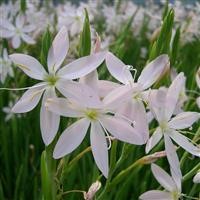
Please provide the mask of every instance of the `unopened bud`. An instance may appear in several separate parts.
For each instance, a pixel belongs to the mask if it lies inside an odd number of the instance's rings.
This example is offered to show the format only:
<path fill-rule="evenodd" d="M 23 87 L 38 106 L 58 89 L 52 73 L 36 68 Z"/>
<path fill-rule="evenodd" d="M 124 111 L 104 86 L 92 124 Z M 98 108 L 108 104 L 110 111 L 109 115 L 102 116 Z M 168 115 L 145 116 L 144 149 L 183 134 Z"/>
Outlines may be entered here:
<path fill-rule="evenodd" d="M 200 183 L 200 171 L 194 176 L 193 181 L 195 183 Z"/>
<path fill-rule="evenodd" d="M 92 200 L 96 193 L 100 188 L 101 186 L 101 182 L 97 181 L 93 183 L 90 187 L 87 193 L 85 191 L 84 194 L 84 199 L 87 200 Z"/>
<path fill-rule="evenodd" d="M 149 164 L 154 162 L 158 160 L 158 159 L 166 156 L 166 152 L 164 151 L 159 151 L 161 152 L 157 152 L 153 154 L 145 156 L 144 157 L 140 159 L 140 164 Z"/>

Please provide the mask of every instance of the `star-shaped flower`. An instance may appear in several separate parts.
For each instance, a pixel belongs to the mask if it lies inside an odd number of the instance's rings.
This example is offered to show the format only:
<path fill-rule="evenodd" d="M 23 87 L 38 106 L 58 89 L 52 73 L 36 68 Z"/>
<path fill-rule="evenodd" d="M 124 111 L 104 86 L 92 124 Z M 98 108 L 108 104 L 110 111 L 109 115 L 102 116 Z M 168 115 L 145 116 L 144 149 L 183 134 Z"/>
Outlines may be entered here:
<path fill-rule="evenodd" d="M 95 69 L 104 61 L 107 52 L 101 52 L 80 58 L 72 62 L 61 68 L 60 68 L 67 54 L 69 46 L 69 41 L 66 27 L 63 27 L 56 36 L 48 53 L 47 63 L 48 67 L 48 73 L 43 67 L 38 60 L 32 57 L 24 54 L 14 54 L 10 55 L 11 60 L 18 66 L 30 77 L 34 79 L 41 80 L 42 82 L 35 85 L 28 90 L 15 105 L 13 108 L 13 112 L 20 113 L 31 111 L 38 103 L 43 94 L 42 106 L 40 112 L 40 124 L 42 135 L 43 140 L 46 145 L 48 145 L 51 143 L 55 136 L 59 126 L 59 121 L 60 117 L 53 113 L 46 110 L 44 103 L 48 97 L 49 98 L 56 97 L 56 93 L 55 89 L 57 89 L 62 93 L 69 97 L 77 95 L 74 92 L 74 88 L 79 87 L 76 83 L 72 82 L 72 79 L 76 79 L 86 75 Z"/>
<path fill-rule="evenodd" d="M 93 155 L 96 163 L 98 167 L 105 177 L 109 176 L 108 175 L 108 147 L 106 137 L 110 140 L 109 132 L 116 138 L 121 141 L 126 142 L 133 144 L 141 145 L 145 143 L 143 137 L 130 125 L 129 121 L 125 121 L 121 116 L 116 116 L 109 112 L 109 108 L 105 106 L 101 100 L 96 92 L 89 87 L 84 86 L 84 89 L 80 88 L 75 91 L 76 95 L 80 96 L 81 101 L 77 101 L 76 99 L 72 98 L 54 98 L 48 99 L 46 105 L 48 109 L 58 115 L 69 117 L 80 118 L 80 119 L 68 127 L 61 135 L 55 147 L 53 155 L 54 158 L 60 158 L 70 153 L 80 145 L 84 138 L 90 126 L 90 141 Z M 87 94 L 88 98 L 82 98 L 83 94 Z"/>

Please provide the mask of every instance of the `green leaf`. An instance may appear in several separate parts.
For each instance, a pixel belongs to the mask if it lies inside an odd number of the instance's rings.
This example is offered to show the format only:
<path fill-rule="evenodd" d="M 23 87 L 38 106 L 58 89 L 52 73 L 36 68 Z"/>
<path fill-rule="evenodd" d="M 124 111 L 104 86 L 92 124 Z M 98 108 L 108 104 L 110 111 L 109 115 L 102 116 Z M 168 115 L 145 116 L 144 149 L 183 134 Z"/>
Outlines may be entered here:
<path fill-rule="evenodd" d="M 171 64 L 174 65 L 176 60 L 179 48 L 180 33 L 180 27 L 178 28 L 177 29 L 173 39 L 171 53 L 171 57 L 170 55 L 171 59 Z"/>
<path fill-rule="evenodd" d="M 86 9 L 85 10 L 85 18 L 84 22 L 83 29 L 80 36 L 79 51 L 79 55 L 80 57 L 89 55 L 91 51 L 91 38 L 90 25 L 88 13 Z"/>
<path fill-rule="evenodd" d="M 149 59 L 150 61 L 154 59 L 158 56 L 162 54 L 169 54 L 170 52 L 170 46 L 172 31 L 174 20 L 174 10 L 172 9 L 168 11 L 168 13 L 164 19 L 163 24 L 162 24 L 160 33 L 158 37 L 154 42 L 151 49 L 150 50 Z"/>
<path fill-rule="evenodd" d="M 54 200 L 55 198 L 55 194 L 56 194 L 55 190 L 54 179 L 54 174 L 53 174 L 51 169 L 52 167 L 48 157 L 49 157 L 48 154 L 49 153 L 46 149 L 46 151 L 43 151 L 41 157 L 41 174 L 42 188 L 42 192 L 44 200 Z"/>
<path fill-rule="evenodd" d="M 22 12 L 24 13 L 26 10 L 26 0 L 20 0 L 20 7 Z"/>
<path fill-rule="evenodd" d="M 47 62 L 48 52 L 52 42 L 52 38 L 51 33 L 49 30 L 49 28 L 47 28 L 46 32 L 43 34 L 42 39 L 41 51 L 40 56 L 40 60 L 43 66 L 45 66 L 47 69 Z"/>

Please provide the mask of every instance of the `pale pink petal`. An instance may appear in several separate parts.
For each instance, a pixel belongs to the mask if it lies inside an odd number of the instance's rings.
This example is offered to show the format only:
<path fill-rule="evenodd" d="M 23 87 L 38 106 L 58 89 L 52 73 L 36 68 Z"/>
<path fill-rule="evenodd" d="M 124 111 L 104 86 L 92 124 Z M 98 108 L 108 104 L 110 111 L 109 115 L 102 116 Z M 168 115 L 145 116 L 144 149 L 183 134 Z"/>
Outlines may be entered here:
<path fill-rule="evenodd" d="M 97 108 L 102 107 L 103 104 L 102 103 L 99 98 L 98 94 L 88 86 L 87 85 L 72 81 L 60 80 L 59 80 L 56 85 L 57 89 L 66 97 L 70 99 L 72 101 L 77 103 L 77 105 L 79 105 L 83 107 Z"/>
<path fill-rule="evenodd" d="M 32 78 L 39 80 L 43 80 L 44 78 L 47 74 L 44 69 L 42 65 L 34 58 L 28 55 L 22 54 L 12 54 L 11 56 L 10 54 L 10 59 L 21 69 L 29 76 Z"/>
<path fill-rule="evenodd" d="M 62 27 L 54 39 L 52 43 L 52 45 L 50 49 L 49 49 L 47 61 L 48 63 L 48 68 L 49 72 L 55 72 L 60 67 L 64 60 L 67 54 L 69 47 L 69 43 L 68 32 L 66 28 L 67 27 Z"/>
<path fill-rule="evenodd" d="M 14 49 L 15 47 L 15 49 L 19 47 L 21 43 L 21 40 L 19 36 L 17 35 L 15 35 L 12 39 L 12 45 Z"/>
<path fill-rule="evenodd" d="M 161 185 L 167 190 L 171 192 L 176 190 L 176 188 L 177 190 L 176 185 L 173 180 L 169 175 L 168 173 L 167 173 L 161 168 L 157 165 L 156 164 L 152 164 L 151 167 L 152 172 L 154 176 Z"/>
<path fill-rule="evenodd" d="M 0 38 L 10 38 L 14 36 L 16 34 L 12 31 L 0 28 Z"/>
<path fill-rule="evenodd" d="M 142 194 L 139 198 L 141 200 L 173 200 L 172 195 L 168 192 L 156 190 L 151 190 L 149 191 L 148 191 Z"/>
<path fill-rule="evenodd" d="M 104 60 L 107 52 L 100 52 L 88 56 L 82 57 L 74 61 L 63 67 L 58 71 L 58 75 L 63 78 L 68 79 L 76 79 L 84 76 L 96 69 Z"/>
<path fill-rule="evenodd" d="M 39 101 L 41 97 L 46 86 L 45 85 L 41 85 L 41 83 L 34 85 L 39 87 L 33 88 L 32 88 L 26 91 L 20 99 L 14 106 L 12 109 L 12 112 L 17 113 L 23 113 L 31 111 L 34 107 L 35 108 Z"/>
<path fill-rule="evenodd" d="M 117 110 L 116 116 L 119 114 L 126 117 L 127 118 L 134 124 L 134 128 L 143 138 L 145 142 L 146 143 L 149 137 L 148 123 L 146 113 L 145 108 L 143 104 L 140 100 L 132 99 L 126 103 L 125 104 L 120 106 L 119 110 Z"/>
<path fill-rule="evenodd" d="M 157 81 L 159 77 L 161 77 L 162 74 L 166 69 L 169 65 L 169 57 L 166 55 L 161 55 L 154 60 L 149 63 L 143 70 L 141 74 L 138 79 L 138 83 L 142 84 L 143 88 L 144 89 L 148 88 Z"/>
<path fill-rule="evenodd" d="M 157 127 L 153 134 L 149 139 L 147 142 L 145 149 L 145 152 L 148 153 L 149 153 L 149 151 L 155 147 L 161 139 L 163 135 L 161 130 L 158 126 L 158 129 Z"/>
<path fill-rule="evenodd" d="M 194 145 L 190 142 L 188 138 L 176 131 L 172 131 L 170 134 L 170 137 L 178 144 L 184 149 L 190 153 L 196 156 L 200 157 L 200 148 Z"/>
<path fill-rule="evenodd" d="M 196 112 L 183 112 L 177 115 L 173 118 L 169 122 L 168 124 L 170 128 L 175 129 L 183 129 L 188 128 L 195 122 L 200 118 L 200 114 Z"/>
<path fill-rule="evenodd" d="M 103 80 L 99 80 L 98 83 L 98 87 L 99 95 L 102 99 L 103 98 L 109 93 L 113 90 L 117 88 L 118 86 L 119 88 L 119 84 L 115 83 L 111 81 Z"/>
<path fill-rule="evenodd" d="M 161 89 L 149 91 L 149 95 L 148 99 L 149 105 L 150 110 L 158 122 L 160 122 L 164 120 L 166 120 L 165 117 L 165 112 L 166 96 L 166 90 L 163 88 L 159 88 Z"/>
<path fill-rule="evenodd" d="M 20 29 L 24 26 L 25 19 L 24 16 L 20 15 L 19 14 L 16 18 L 16 27 Z"/>
<path fill-rule="evenodd" d="M 139 91 L 140 88 L 139 88 L 137 84 L 132 85 L 134 86 L 128 85 L 121 85 L 113 90 L 109 93 L 107 94 L 103 100 L 103 102 L 107 108 L 114 109 L 119 108 L 120 105 L 123 105 L 121 104 L 128 101 L 133 98 L 133 93 Z"/>
<path fill-rule="evenodd" d="M 8 20 L 4 19 L 2 20 L 0 20 L 0 27 L 4 29 L 6 29 L 10 31 L 14 31 L 15 30 L 15 26 L 14 28 L 13 24 L 11 24 Z"/>
<path fill-rule="evenodd" d="M 48 98 L 52 98 L 56 96 L 55 91 L 53 88 L 50 88 L 46 90 L 43 97 L 42 104 L 40 111 L 40 127 L 42 135 L 42 138 L 45 144 L 45 145 L 49 145 L 53 140 L 58 130 L 60 121 L 60 116 L 49 111 L 47 109 L 45 106 L 45 103 Z"/>
<path fill-rule="evenodd" d="M 174 111 L 180 94 L 184 86 L 185 82 L 185 78 L 183 73 L 179 73 L 179 74 L 174 80 L 168 89 L 166 97 L 165 114 L 167 120 L 169 120 L 171 117 Z"/>
<path fill-rule="evenodd" d="M 35 44 L 34 38 L 33 40 L 29 35 L 26 34 L 22 34 L 21 36 L 24 41 L 29 44 Z"/>
<path fill-rule="evenodd" d="M 67 117 L 76 117 L 74 118 L 83 117 L 84 115 L 84 113 L 79 110 L 77 105 L 72 103 L 68 100 L 65 98 L 50 98 L 46 101 L 45 105 L 48 110 L 58 115 L 64 116 Z"/>
<path fill-rule="evenodd" d="M 98 91 L 98 74 L 97 70 L 95 70 L 91 72 L 85 76 L 80 78 L 79 81 L 79 82 L 87 85 L 93 89 L 94 90 L 98 92 L 97 89 Z"/>
<path fill-rule="evenodd" d="M 124 84 L 126 84 L 133 81 L 133 78 L 131 73 L 128 68 L 128 66 L 123 63 L 123 62 L 110 52 L 109 52 L 106 57 L 106 64 L 109 71 L 112 76 L 119 81 Z"/>
<path fill-rule="evenodd" d="M 112 116 L 105 116 L 101 118 L 102 125 L 115 137 L 119 140 L 121 140 L 121 141 L 133 144 L 140 145 L 144 144 L 145 142 L 142 136 L 127 122 L 125 120 L 118 117 Z"/>
<path fill-rule="evenodd" d="M 173 180 L 176 182 L 177 188 L 181 188 L 181 180 L 182 174 L 180 169 L 180 165 L 177 153 L 176 152 L 175 146 L 174 145 L 171 140 L 169 136 L 170 133 L 164 133 L 165 150 L 166 152 L 167 158 L 171 168 L 171 175 L 172 173 L 173 177 L 177 177 Z"/>
<path fill-rule="evenodd" d="M 108 176 L 109 167 L 108 162 L 108 154 L 107 143 L 105 135 L 103 130 L 99 122 L 92 122 L 91 124 L 91 128 L 90 139 L 92 151 L 95 161 L 98 167 L 103 174 L 107 179 Z"/>
<path fill-rule="evenodd" d="M 28 33 L 34 31 L 36 28 L 36 26 L 32 25 L 27 25 L 22 28 L 23 32 Z"/>
<path fill-rule="evenodd" d="M 80 145 L 84 138 L 86 134 L 89 127 L 90 123 L 87 119 L 83 118 L 68 127 L 61 135 L 56 145 L 53 153 L 53 157 L 56 159 L 60 158 L 70 153 L 74 150 Z"/>

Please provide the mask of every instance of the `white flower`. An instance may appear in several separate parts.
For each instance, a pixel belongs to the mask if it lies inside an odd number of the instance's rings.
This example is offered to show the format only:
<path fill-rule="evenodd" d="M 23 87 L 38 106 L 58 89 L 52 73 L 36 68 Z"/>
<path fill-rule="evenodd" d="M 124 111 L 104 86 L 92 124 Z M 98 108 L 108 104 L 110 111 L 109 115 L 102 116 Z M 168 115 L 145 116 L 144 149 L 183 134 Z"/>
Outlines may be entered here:
<path fill-rule="evenodd" d="M 177 185 L 177 182 L 181 182 L 181 175 L 180 177 L 174 176 L 173 172 L 172 175 L 172 177 L 161 168 L 155 164 L 152 164 L 151 167 L 152 172 L 154 176 L 160 184 L 163 188 L 164 186 L 165 191 L 155 190 L 151 190 L 144 193 L 139 197 L 139 199 L 144 200 L 178 200 L 181 195 L 181 185 Z"/>
<path fill-rule="evenodd" d="M 5 114 L 6 113 L 5 121 L 7 122 L 8 121 L 16 116 L 12 111 L 13 103 L 11 100 L 8 104 L 9 105 L 5 107 L 4 106 L 2 110 Z M 20 118 L 21 116 L 21 114 L 17 114 L 17 117 Z"/>
<path fill-rule="evenodd" d="M 42 82 L 35 85 L 28 90 L 15 105 L 13 108 L 13 112 L 22 113 L 30 111 L 35 108 L 43 94 L 42 106 L 40 112 L 40 126 L 43 140 L 46 145 L 50 144 L 54 138 L 57 132 L 59 125 L 59 121 L 60 117 L 46 110 L 44 103 L 47 98 L 51 98 L 56 96 L 56 92 L 55 89 L 58 89 L 61 93 L 65 93 L 68 97 L 75 96 L 74 92 L 74 88 L 79 87 L 70 80 L 84 76 L 92 71 L 98 67 L 103 61 L 106 55 L 106 52 L 101 52 L 88 56 L 83 57 L 76 60 L 72 62 L 61 68 L 60 68 L 67 54 L 69 46 L 69 42 L 68 37 L 67 30 L 64 26 L 56 36 L 48 53 L 47 63 L 48 67 L 48 72 L 46 72 L 42 65 L 34 58 L 30 56 L 23 54 L 14 54 L 10 55 L 11 60 L 17 65 L 30 77 L 37 80 L 41 80 Z"/>
<path fill-rule="evenodd" d="M 129 121 L 125 121 L 121 116 L 114 115 L 110 111 L 109 107 L 105 106 L 100 99 L 97 93 L 89 87 L 85 87 L 83 88 L 80 87 L 73 91 L 81 100 L 77 100 L 73 98 L 68 98 L 69 100 L 62 98 L 54 98 L 48 99 L 46 105 L 48 109 L 56 114 L 67 117 L 82 118 L 77 121 L 68 127 L 61 135 L 55 147 L 53 155 L 54 158 L 60 158 L 70 153 L 80 145 L 84 138 L 90 126 L 90 141 L 93 155 L 96 163 L 98 167 L 105 177 L 108 177 L 108 148 L 106 139 L 105 134 L 111 143 L 108 133 L 109 132 L 116 138 L 121 141 L 126 142 L 133 144 L 141 145 L 145 143 L 144 139 L 129 123 Z M 88 98 L 83 98 L 85 93 Z M 113 97 L 112 102 L 116 101 Z"/>
<path fill-rule="evenodd" d="M 161 139 L 164 135 L 165 148 L 168 160 L 171 167 L 176 174 L 181 174 L 178 157 L 174 146 L 171 140 L 173 140 L 184 149 L 190 153 L 199 157 L 200 157 L 200 148 L 194 145 L 190 142 L 188 138 L 180 134 L 178 130 L 184 129 L 189 127 L 196 121 L 200 118 L 200 114 L 196 112 L 182 112 L 174 117 L 172 117 L 175 108 L 181 91 L 185 82 L 185 78 L 183 73 L 180 73 L 174 80 L 170 86 L 166 93 L 161 90 L 158 92 L 150 94 L 150 100 L 149 102 L 151 110 L 159 124 L 159 126 L 148 141 L 146 147 L 146 152 L 148 153 Z"/>
<path fill-rule="evenodd" d="M 14 75 L 13 69 L 12 67 L 12 63 L 8 56 L 8 54 L 7 49 L 3 49 L 3 54 L 1 58 L 0 56 L 0 80 L 3 84 L 4 83 L 7 77 L 8 76 L 13 77 Z"/>
<path fill-rule="evenodd" d="M 31 25 L 25 25 L 25 20 L 24 16 L 20 15 L 18 15 L 15 20 L 15 24 L 14 25 L 10 22 L 7 20 L 2 20 L 0 23 L 0 25 L 1 29 L 0 34 L 2 38 L 11 38 L 12 40 L 12 44 L 13 48 L 18 48 L 20 45 L 22 40 L 29 44 L 33 44 L 36 42 L 27 34 L 31 32 L 35 29 L 35 26 Z"/>
<path fill-rule="evenodd" d="M 162 74 L 168 67 L 169 63 L 169 59 L 167 55 L 162 55 L 157 58 L 148 64 L 143 70 L 136 83 L 135 82 L 134 78 L 129 70 L 129 66 L 126 65 L 111 53 L 109 52 L 106 57 L 106 64 L 109 71 L 117 80 L 124 84 L 111 92 L 109 96 L 105 97 L 104 103 L 111 106 L 110 99 L 117 96 L 119 97 L 117 98 L 122 100 L 117 102 L 120 104 L 112 104 L 113 109 L 117 109 L 117 113 L 121 114 L 125 116 L 135 122 L 135 128 L 142 134 L 146 142 L 149 136 L 148 123 L 147 117 L 143 101 L 148 101 L 144 98 L 146 93 L 145 90 L 155 83 Z M 137 90 L 132 90 L 133 86 L 137 86 Z"/>

